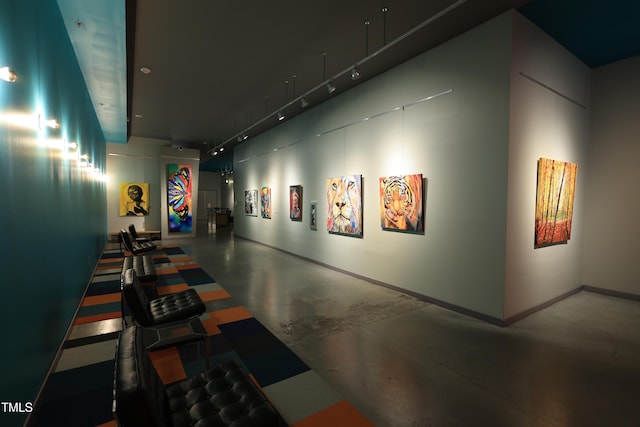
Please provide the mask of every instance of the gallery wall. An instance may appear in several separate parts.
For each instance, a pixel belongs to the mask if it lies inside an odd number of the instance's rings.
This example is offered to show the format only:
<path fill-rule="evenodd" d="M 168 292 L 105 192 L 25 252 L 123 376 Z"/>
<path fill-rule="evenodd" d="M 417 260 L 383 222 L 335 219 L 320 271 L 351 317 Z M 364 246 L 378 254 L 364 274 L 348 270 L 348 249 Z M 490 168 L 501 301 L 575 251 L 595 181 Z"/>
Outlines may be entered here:
<path fill-rule="evenodd" d="M 580 288 L 582 284 L 582 255 L 584 240 L 585 191 L 587 187 L 587 148 L 589 140 L 590 92 L 590 69 L 521 15 L 513 13 L 513 54 L 512 59 L 507 223 L 505 293 L 505 319 L 509 319 Z M 565 244 L 534 248 L 534 233 L 537 180 L 537 164 L 540 157 L 577 164 L 576 189 L 571 237 Z"/>
<path fill-rule="evenodd" d="M 4 206 L 1 211 L 3 253 L 0 262 L 3 274 L 0 314 L 4 326 L 3 347 L 0 353 L 0 399 L 25 409 L 27 403 L 34 401 L 72 319 L 104 246 L 106 235 L 106 185 L 79 162 L 75 150 L 60 150 L 60 141 L 77 142 L 81 153 L 88 155 L 97 168 L 105 172 L 105 141 L 56 2 L 45 0 L 24 0 L 19 2 L 3 2 L 0 17 L 0 67 L 9 65 L 18 75 L 16 82 L 10 83 L 0 80 L 0 178 L 3 183 Z M 29 122 L 15 122 L 9 117 L 29 117 L 37 119 L 38 115 L 59 121 L 60 129 L 28 127 Z M 0 417 L 0 424 L 4 426 L 23 425 L 26 412 L 11 414 L 4 410 Z"/>
<path fill-rule="evenodd" d="M 509 84 L 511 53 L 511 14 L 504 14 L 349 91 L 235 148 L 234 154 L 235 234 L 368 278 L 436 299 L 493 319 L 501 319 L 503 315 L 507 197 L 507 175 L 509 132 Z M 380 216 L 379 178 L 384 176 L 423 173 L 425 204 L 425 231 L 421 234 L 382 231 Z M 325 188 L 327 178 L 361 173 L 363 180 L 363 237 L 359 238 L 328 234 L 325 225 L 328 217 Z M 244 190 L 259 190 L 263 185 L 272 188 L 272 219 L 243 215 Z M 303 221 L 295 222 L 288 219 L 290 185 L 301 185 L 303 189 Z M 318 203 L 317 230 L 309 229 L 309 204 L 312 200 Z"/>
<path fill-rule="evenodd" d="M 131 137 L 127 144 L 107 143 L 107 171 L 109 178 L 107 186 L 107 214 L 109 231 L 113 233 L 123 228 L 127 230 L 130 224 L 134 224 L 137 230 L 157 230 L 161 231 L 163 239 L 178 237 L 194 237 L 196 231 L 195 227 L 197 219 L 196 211 L 199 176 L 199 151 L 191 149 L 181 149 L 171 146 L 169 141 L 145 138 Z M 190 164 L 192 168 L 192 197 L 193 227 L 192 232 L 184 233 L 168 233 L 166 188 L 167 178 L 167 164 Z M 148 215 L 140 216 L 121 216 L 120 207 L 121 183 L 149 183 L 148 203 L 150 207 Z"/>
<path fill-rule="evenodd" d="M 593 107 L 591 117 L 591 132 L 589 150 L 589 175 L 587 179 L 584 262 L 583 285 L 640 297 L 640 264 L 638 260 L 638 242 L 640 238 L 640 193 L 638 186 L 640 175 L 638 164 L 640 157 L 640 102 L 640 55 L 620 62 L 594 69 L 592 73 L 592 91 Z"/>
<path fill-rule="evenodd" d="M 161 185 L 160 178 L 160 147 L 167 142 L 152 139 L 138 138 L 133 137 L 127 144 L 113 143 L 107 143 L 107 171 L 109 178 L 107 186 L 107 211 L 108 227 L 110 232 L 116 232 L 123 228 L 127 229 L 130 224 L 134 224 L 137 230 L 160 230 L 161 225 L 160 212 Z M 148 216 L 120 216 L 120 183 L 148 183 L 150 192 L 143 196 L 150 208 Z"/>

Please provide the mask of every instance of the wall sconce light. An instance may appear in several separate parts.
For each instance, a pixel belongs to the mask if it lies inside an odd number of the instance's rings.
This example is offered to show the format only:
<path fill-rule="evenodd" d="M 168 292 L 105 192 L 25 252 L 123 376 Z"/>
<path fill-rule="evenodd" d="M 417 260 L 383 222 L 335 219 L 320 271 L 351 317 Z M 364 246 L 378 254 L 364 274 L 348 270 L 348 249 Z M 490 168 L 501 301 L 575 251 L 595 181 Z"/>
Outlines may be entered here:
<path fill-rule="evenodd" d="M 53 119 L 46 120 L 41 116 L 43 115 L 39 115 L 38 118 L 38 125 L 39 129 L 43 129 L 45 126 L 50 128 L 53 129 L 58 129 L 60 128 L 60 124 L 57 120 Z"/>
<path fill-rule="evenodd" d="M 8 82 L 15 82 L 17 79 L 17 74 L 13 70 L 6 66 L 0 68 L 0 79 L 4 80 Z"/>

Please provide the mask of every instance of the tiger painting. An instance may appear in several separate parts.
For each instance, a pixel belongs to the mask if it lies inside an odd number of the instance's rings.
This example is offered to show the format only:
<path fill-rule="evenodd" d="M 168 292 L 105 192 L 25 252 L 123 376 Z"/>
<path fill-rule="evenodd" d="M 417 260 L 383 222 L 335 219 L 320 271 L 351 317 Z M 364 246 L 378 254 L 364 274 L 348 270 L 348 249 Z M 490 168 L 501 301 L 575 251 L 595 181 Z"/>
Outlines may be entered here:
<path fill-rule="evenodd" d="M 383 230 L 394 230 L 412 232 L 423 232 L 424 228 L 423 221 L 422 184 L 422 174 L 415 174 L 411 175 L 380 177 L 381 225 Z"/>
<path fill-rule="evenodd" d="M 340 234 L 361 237 L 363 233 L 362 220 L 362 194 L 361 189 L 362 179 L 361 175 L 351 175 L 349 176 L 337 177 L 328 179 L 326 185 L 327 207 L 328 211 L 327 226 L 328 233 Z"/>

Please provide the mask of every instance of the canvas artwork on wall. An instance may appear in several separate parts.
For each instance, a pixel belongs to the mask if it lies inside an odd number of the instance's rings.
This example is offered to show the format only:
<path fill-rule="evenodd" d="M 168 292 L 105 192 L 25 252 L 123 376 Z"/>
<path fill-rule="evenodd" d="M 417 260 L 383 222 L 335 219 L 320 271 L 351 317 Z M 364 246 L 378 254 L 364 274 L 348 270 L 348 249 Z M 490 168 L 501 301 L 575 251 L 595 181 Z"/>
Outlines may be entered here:
<path fill-rule="evenodd" d="M 535 220 L 535 236 L 534 247 L 536 248 L 565 243 L 570 240 L 577 168 L 577 164 L 542 158 L 538 162 L 537 188 Z"/>
<path fill-rule="evenodd" d="M 362 218 L 362 175 L 347 175 L 349 176 L 336 177 L 327 179 L 326 183 L 327 219 L 327 231 L 332 234 L 338 234 L 358 237 L 362 237 L 363 233 Z"/>
<path fill-rule="evenodd" d="M 249 216 L 257 216 L 258 190 L 245 190 L 245 214 Z"/>
<path fill-rule="evenodd" d="M 168 164 L 167 169 L 168 224 L 169 232 L 192 232 L 192 184 L 191 180 L 192 170 L 192 166 L 187 164 Z"/>
<path fill-rule="evenodd" d="M 410 175 L 400 175 L 384 177 L 379 178 L 381 228 L 384 230 L 397 231 L 413 233 L 424 233 L 423 202 L 423 179 L 422 174 L 412 174 Z"/>
<path fill-rule="evenodd" d="M 315 230 L 317 229 L 317 201 L 314 201 L 310 202 L 310 229 Z"/>
<path fill-rule="evenodd" d="M 261 187 L 260 198 L 261 214 L 262 218 L 271 219 L 271 187 Z"/>
<path fill-rule="evenodd" d="M 290 187 L 290 219 L 293 221 L 302 221 L 302 205 L 303 201 L 302 196 L 302 185 L 294 185 Z"/>
<path fill-rule="evenodd" d="M 149 214 L 149 183 L 120 183 L 120 216 L 145 216 Z"/>

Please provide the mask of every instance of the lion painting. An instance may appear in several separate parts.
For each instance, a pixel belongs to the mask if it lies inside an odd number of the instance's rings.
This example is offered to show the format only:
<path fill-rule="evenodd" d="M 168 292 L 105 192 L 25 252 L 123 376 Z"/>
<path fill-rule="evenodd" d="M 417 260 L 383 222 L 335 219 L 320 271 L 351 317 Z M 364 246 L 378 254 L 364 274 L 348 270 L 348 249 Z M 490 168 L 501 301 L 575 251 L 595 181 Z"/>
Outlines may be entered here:
<path fill-rule="evenodd" d="M 327 204 L 328 213 L 327 224 L 327 229 L 329 233 L 349 235 L 351 236 L 362 237 L 363 232 L 362 221 L 362 194 L 361 189 L 362 183 L 362 179 L 361 175 L 351 175 L 349 176 L 337 177 L 328 179 L 326 184 Z"/>

